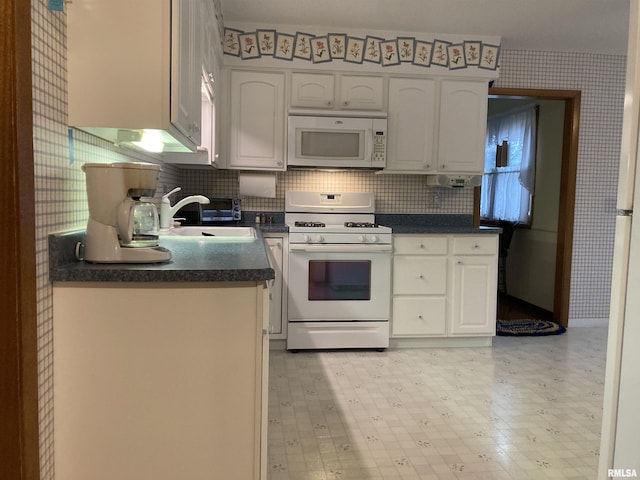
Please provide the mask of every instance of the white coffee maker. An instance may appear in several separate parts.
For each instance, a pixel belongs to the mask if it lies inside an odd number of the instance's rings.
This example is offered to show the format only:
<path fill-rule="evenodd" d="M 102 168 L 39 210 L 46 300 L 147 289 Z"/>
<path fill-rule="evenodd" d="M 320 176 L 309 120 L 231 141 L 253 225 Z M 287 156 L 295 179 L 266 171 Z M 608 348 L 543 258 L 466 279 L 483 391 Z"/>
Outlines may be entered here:
<path fill-rule="evenodd" d="M 89 163 L 82 166 L 86 179 L 89 213 L 84 252 L 84 261 L 99 263 L 157 263 L 169 261 L 172 253 L 165 248 L 158 246 L 159 220 L 155 204 L 139 200 L 144 197 L 152 197 L 155 193 L 160 166 L 149 163 L 122 162 L 101 164 Z"/>

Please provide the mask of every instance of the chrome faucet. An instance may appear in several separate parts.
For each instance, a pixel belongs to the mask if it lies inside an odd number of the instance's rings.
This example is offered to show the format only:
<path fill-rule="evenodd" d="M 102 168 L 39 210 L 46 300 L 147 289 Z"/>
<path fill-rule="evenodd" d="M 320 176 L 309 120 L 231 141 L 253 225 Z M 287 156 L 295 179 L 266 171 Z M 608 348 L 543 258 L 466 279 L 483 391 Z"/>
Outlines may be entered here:
<path fill-rule="evenodd" d="M 160 229 L 167 229 L 171 227 L 174 214 L 181 208 L 188 204 L 192 203 L 209 204 L 210 202 L 207 197 L 200 195 L 189 196 L 182 199 L 173 206 L 171 206 L 169 197 L 173 194 L 181 190 L 181 187 L 177 187 L 168 193 L 162 196 L 160 214 Z"/>

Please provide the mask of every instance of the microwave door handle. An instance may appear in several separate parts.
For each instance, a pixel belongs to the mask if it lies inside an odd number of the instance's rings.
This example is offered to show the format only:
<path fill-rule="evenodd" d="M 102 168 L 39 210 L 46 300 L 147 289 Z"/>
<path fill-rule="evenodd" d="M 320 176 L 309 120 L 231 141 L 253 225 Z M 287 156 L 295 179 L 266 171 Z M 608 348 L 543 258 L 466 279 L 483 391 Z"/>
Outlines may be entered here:
<path fill-rule="evenodd" d="M 369 162 L 373 162 L 373 130 L 371 129 L 367 129 L 365 135 L 365 159 Z"/>

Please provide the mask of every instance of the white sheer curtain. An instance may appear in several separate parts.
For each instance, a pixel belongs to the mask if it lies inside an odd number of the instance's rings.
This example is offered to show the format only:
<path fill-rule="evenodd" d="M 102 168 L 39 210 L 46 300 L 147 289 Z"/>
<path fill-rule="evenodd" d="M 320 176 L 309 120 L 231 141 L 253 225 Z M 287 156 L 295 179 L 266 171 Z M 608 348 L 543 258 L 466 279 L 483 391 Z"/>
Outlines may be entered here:
<path fill-rule="evenodd" d="M 535 163 L 537 108 L 534 104 L 488 118 L 485 157 L 485 173 L 483 177 L 481 203 L 481 216 L 485 218 L 523 223 L 530 223 L 531 203 L 535 180 Z M 504 141 L 508 146 L 507 166 L 496 166 L 496 150 Z"/>

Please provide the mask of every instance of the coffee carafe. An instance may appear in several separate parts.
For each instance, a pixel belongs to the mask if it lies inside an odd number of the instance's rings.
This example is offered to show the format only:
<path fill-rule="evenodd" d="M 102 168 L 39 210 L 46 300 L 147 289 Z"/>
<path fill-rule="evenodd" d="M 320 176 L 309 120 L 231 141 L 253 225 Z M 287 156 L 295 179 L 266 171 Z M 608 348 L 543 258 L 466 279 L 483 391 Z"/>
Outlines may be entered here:
<path fill-rule="evenodd" d="M 157 210 L 153 203 L 136 198 L 125 200 L 121 206 L 121 209 L 118 226 L 118 233 L 121 246 L 129 248 L 154 247 L 158 245 L 159 237 L 159 218 Z"/>
<path fill-rule="evenodd" d="M 140 199 L 154 196 L 160 169 L 158 165 L 140 162 L 122 163 L 99 164 L 93 163 L 83 165 L 82 169 L 86 175 L 89 216 L 86 235 L 84 257 L 86 261 L 98 263 L 154 263 L 165 262 L 171 259 L 171 252 L 165 248 L 158 246 L 159 221 L 155 204 Z"/>

